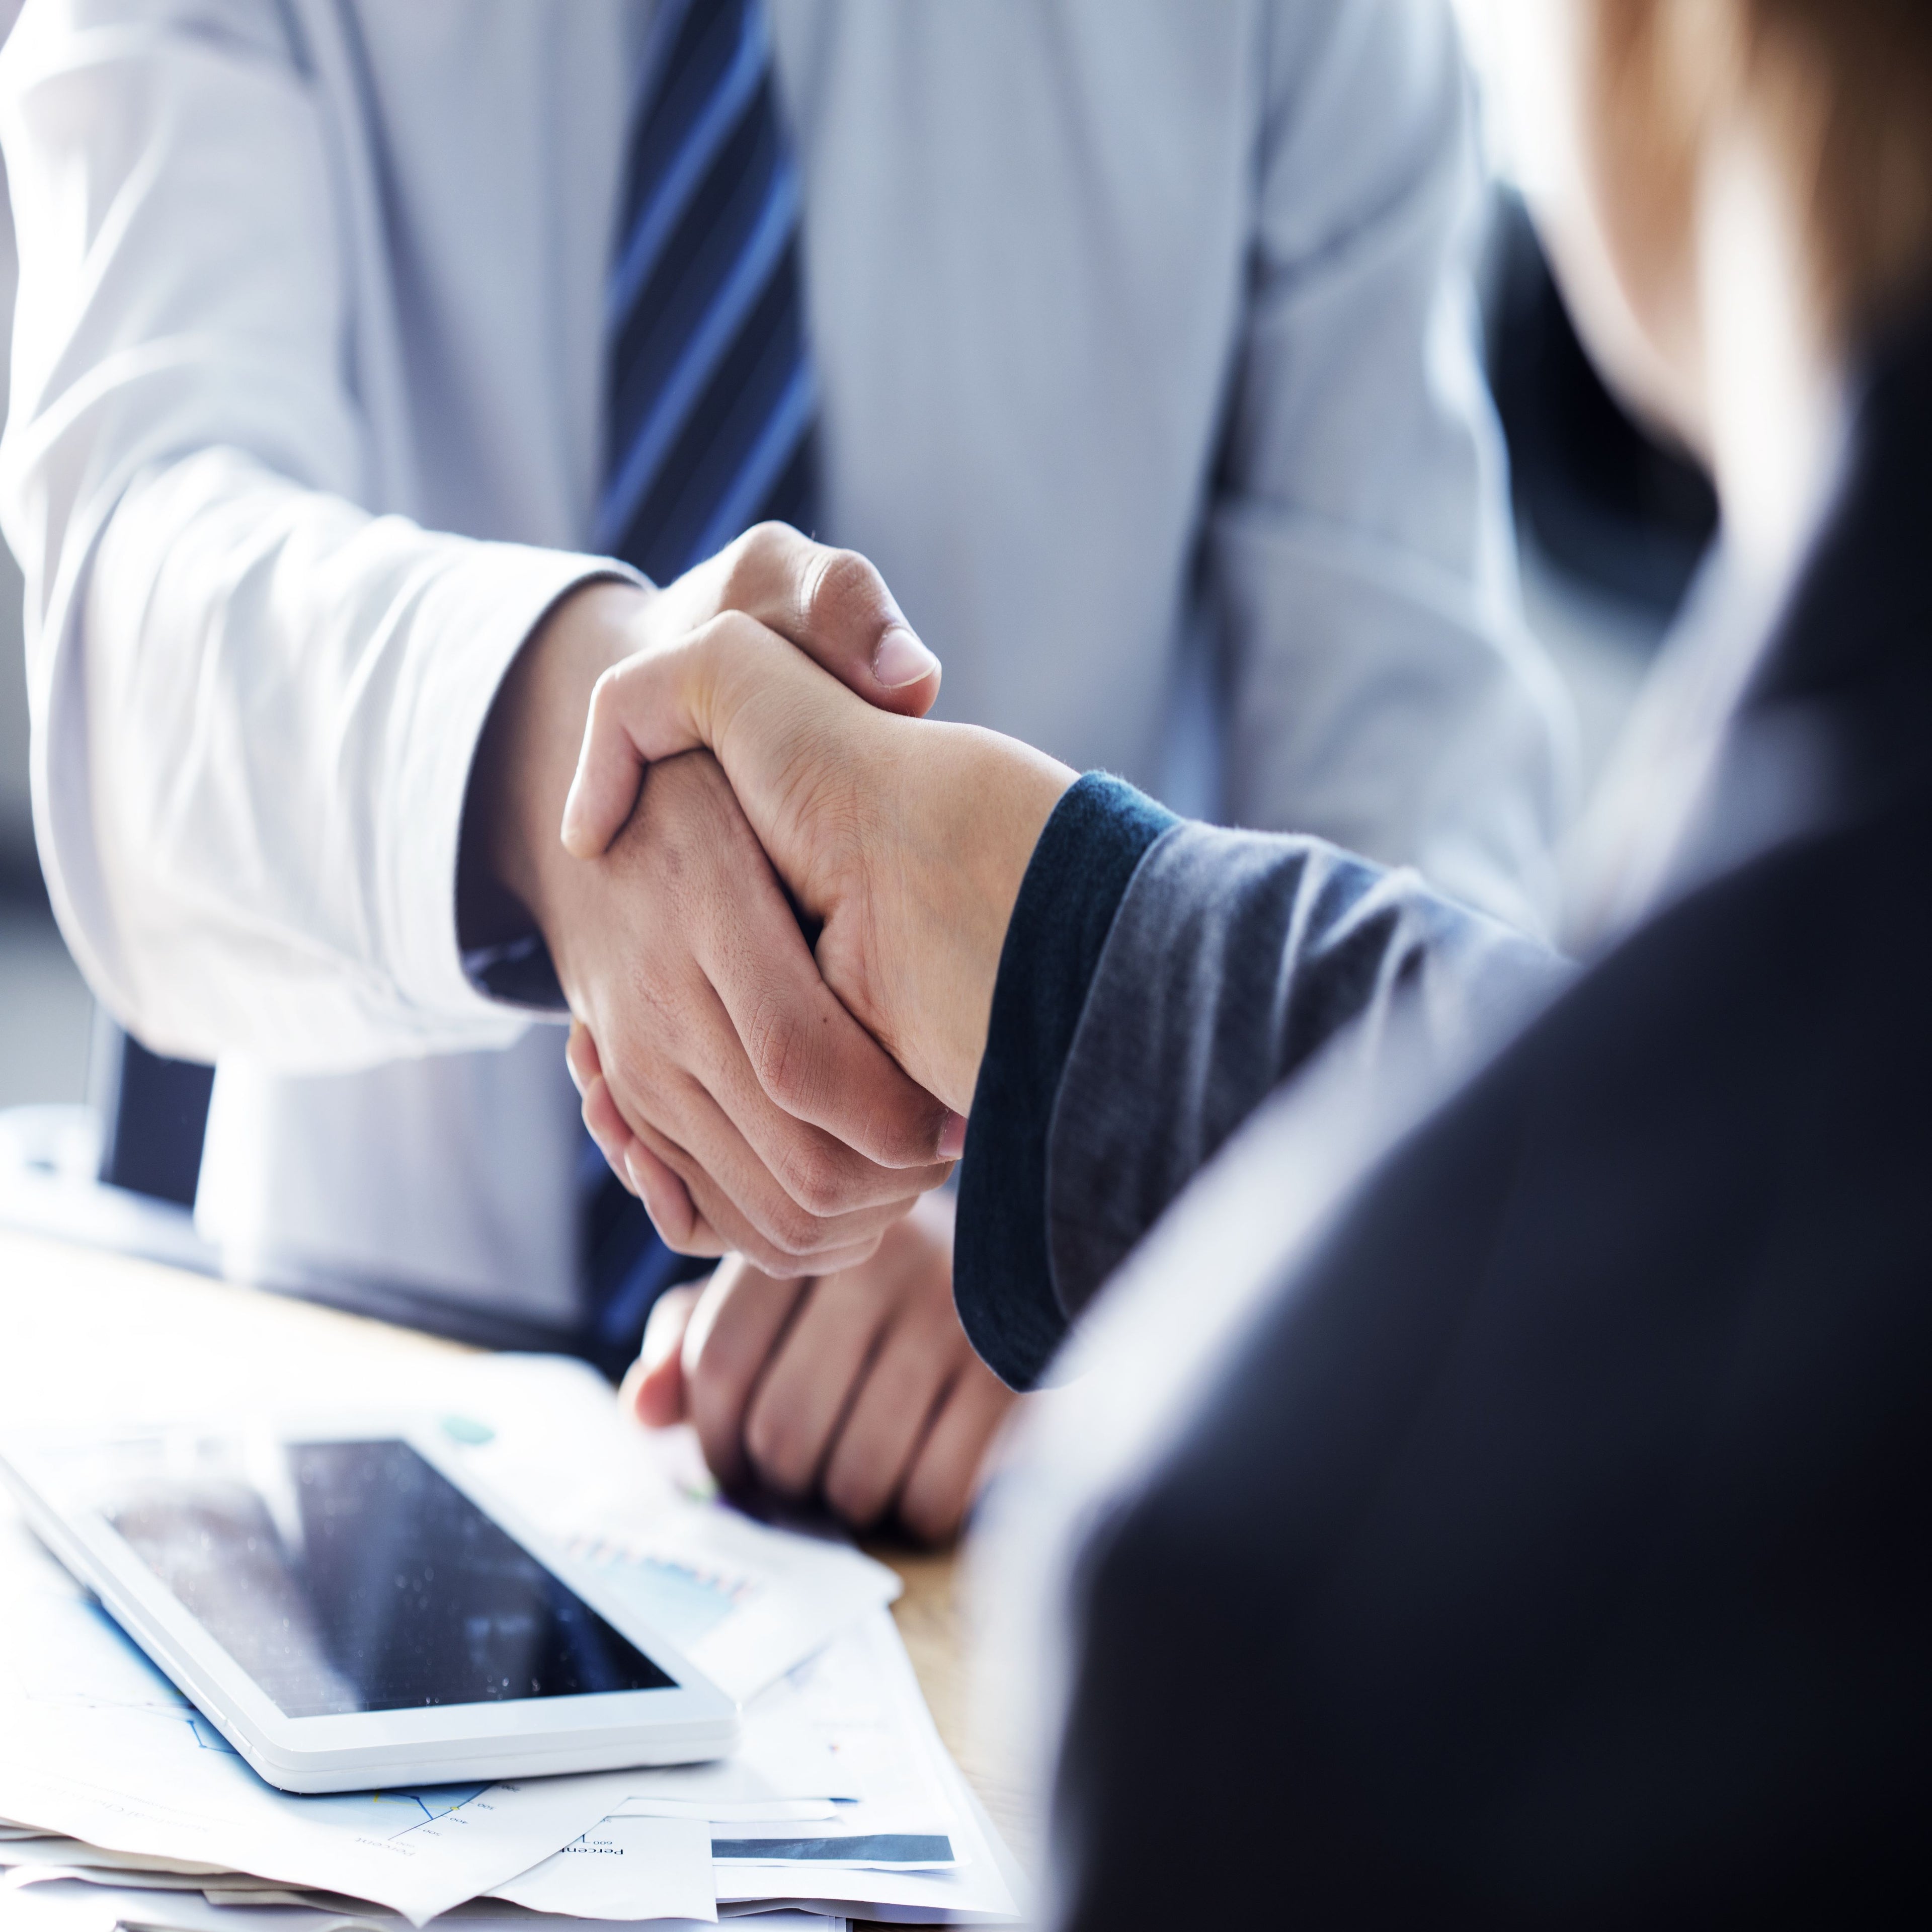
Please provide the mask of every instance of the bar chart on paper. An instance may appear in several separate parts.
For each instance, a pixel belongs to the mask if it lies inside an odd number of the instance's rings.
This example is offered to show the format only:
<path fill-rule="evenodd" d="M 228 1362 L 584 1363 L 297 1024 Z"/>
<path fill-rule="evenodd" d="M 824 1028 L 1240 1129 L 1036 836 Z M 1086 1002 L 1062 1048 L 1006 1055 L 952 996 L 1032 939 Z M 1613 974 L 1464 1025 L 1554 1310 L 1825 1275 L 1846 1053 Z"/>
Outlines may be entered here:
<path fill-rule="evenodd" d="M 679 1560 L 653 1553 L 632 1539 L 590 1533 L 571 1539 L 571 1552 L 608 1576 L 628 1602 L 652 1626 L 686 1652 L 692 1651 L 737 1610 L 748 1605 L 760 1592 L 760 1586 L 741 1567 L 728 1569 L 715 1562 Z"/>

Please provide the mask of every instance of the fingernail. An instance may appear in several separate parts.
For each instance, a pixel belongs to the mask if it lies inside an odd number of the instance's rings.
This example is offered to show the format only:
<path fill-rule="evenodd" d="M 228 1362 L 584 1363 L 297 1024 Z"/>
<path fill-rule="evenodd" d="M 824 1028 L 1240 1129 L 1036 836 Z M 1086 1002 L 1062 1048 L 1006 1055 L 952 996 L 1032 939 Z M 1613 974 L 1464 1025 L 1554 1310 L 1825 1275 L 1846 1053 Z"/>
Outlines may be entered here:
<path fill-rule="evenodd" d="M 932 675 L 940 668 L 940 661 L 908 628 L 896 625 L 886 632 L 875 652 L 872 669 L 876 681 L 886 689 L 896 689 Z"/>
<path fill-rule="evenodd" d="M 967 1118 L 950 1110 L 940 1130 L 937 1154 L 940 1160 L 957 1160 L 963 1155 L 968 1125 Z"/>

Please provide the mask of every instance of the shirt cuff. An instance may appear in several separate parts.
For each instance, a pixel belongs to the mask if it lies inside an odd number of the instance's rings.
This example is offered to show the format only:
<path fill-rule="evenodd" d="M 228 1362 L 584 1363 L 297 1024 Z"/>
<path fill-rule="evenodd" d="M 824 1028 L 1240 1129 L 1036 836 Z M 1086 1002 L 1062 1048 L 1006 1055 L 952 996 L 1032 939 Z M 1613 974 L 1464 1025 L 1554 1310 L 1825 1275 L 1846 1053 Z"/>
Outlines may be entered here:
<path fill-rule="evenodd" d="M 961 1168 L 954 1260 L 955 1299 L 966 1333 L 983 1359 L 1010 1386 L 1024 1388 L 1036 1384 L 1066 1333 L 1069 1316 L 1052 1283 L 1047 1222 L 1047 1152 L 1052 1108 L 1085 1000 L 1119 905 L 1145 852 L 1178 820 L 1123 781 L 1090 772 L 1065 793 L 1046 824 L 1028 868 L 1001 950 L 986 1045 L 975 1089 Z"/>
<path fill-rule="evenodd" d="M 523 1007 L 553 1018 L 567 1016 L 568 1004 L 544 936 L 534 928 L 508 940 L 464 950 L 461 958 L 465 974 L 472 985 L 495 1002 Z"/>
<path fill-rule="evenodd" d="M 400 940 L 400 977 L 412 998 L 436 1011 L 502 1012 L 505 994 L 512 1004 L 550 1007 L 548 958 L 526 960 L 514 990 L 496 988 L 494 973 L 473 974 L 460 943 L 457 916 L 458 862 L 464 811 L 474 754 L 498 688 L 518 652 L 563 596 L 586 583 L 608 579 L 645 582 L 624 565 L 608 560 L 506 544 L 478 543 L 426 586 L 413 620 L 427 646 L 410 654 L 418 675 L 398 713 L 403 730 L 404 778 L 396 798 L 402 821 L 392 826 L 389 914 Z"/>

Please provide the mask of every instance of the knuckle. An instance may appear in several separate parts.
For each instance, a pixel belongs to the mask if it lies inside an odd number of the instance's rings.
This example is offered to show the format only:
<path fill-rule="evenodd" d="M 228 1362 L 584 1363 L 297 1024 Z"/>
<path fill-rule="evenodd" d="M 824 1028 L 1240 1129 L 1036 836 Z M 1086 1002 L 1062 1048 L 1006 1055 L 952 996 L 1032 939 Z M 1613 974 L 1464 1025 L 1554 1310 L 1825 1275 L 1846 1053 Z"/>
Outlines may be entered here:
<path fill-rule="evenodd" d="M 740 541 L 742 556 L 753 562 L 768 565 L 781 559 L 787 549 L 792 536 L 790 526 L 776 519 L 766 519 L 747 530 Z"/>
<path fill-rule="evenodd" d="M 788 1200 L 776 1211 L 772 1238 L 788 1257 L 794 1262 L 809 1258 L 823 1246 L 823 1231 L 819 1218 L 804 1207 Z"/>
<path fill-rule="evenodd" d="M 740 1445 L 735 1431 L 722 1425 L 715 1418 L 704 1418 L 694 1410 L 692 1420 L 706 1462 L 722 1482 L 735 1482 L 742 1470 Z"/>
<path fill-rule="evenodd" d="M 584 1126 L 600 1152 L 614 1164 L 631 1136 L 618 1116 L 608 1091 L 601 1084 L 583 1102 L 580 1110 Z"/>
<path fill-rule="evenodd" d="M 755 1406 L 743 1432 L 746 1452 L 758 1474 L 772 1486 L 790 1496 L 802 1495 L 810 1486 L 813 1472 L 809 1445 L 782 1404 L 764 1401 Z"/>
<path fill-rule="evenodd" d="M 823 1228 L 818 1219 L 778 1188 L 770 1190 L 773 1198 L 751 1208 L 746 1216 L 752 1224 L 750 1232 L 765 1252 L 754 1252 L 748 1241 L 746 1247 L 746 1256 L 760 1271 L 782 1280 L 814 1271 L 800 1264 L 812 1259 L 824 1246 Z"/>
<path fill-rule="evenodd" d="M 815 1083 L 810 1028 L 783 1003 L 767 998 L 760 1001 L 752 1017 L 746 1047 L 760 1085 L 770 1099 L 790 1114 L 810 1102 Z"/>
<path fill-rule="evenodd" d="M 758 1227 L 748 1225 L 731 1238 L 736 1250 L 751 1266 L 763 1273 L 782 1276 L 795 1273 L 796 1257 L 784 1251 Z"/>
<path fill-rule="evenodd" d="M 801 616 L 814 629 L 835 622 L 838 617 L 874 608 L 882 602 L 883 580 L 870 561 L 854 550 L 829 548 L 820 552 L 801 589 Z"/>
<path fill-rule="evenodd" d="M 722 601 L 727 607 L 736 607 L 756 598 L 761 580 L 767 578 L 776 556 L 778 526 L 769 522 L 756 525 L 741 533 L 728 548 L 725 560 Z"/>
<path fill-rule="evenodd" d="M 741 608 L 732 608 L 721 611 L 704 626 L 698 635 L 701 644 L 728 650 L 741 650 L 761 642 L 764 631 L 758 620 Z"/>
<path fill-rule="evenodd" d="M 592 686 L 587 709 L 587 718 L 592 728 L 608 722 L 608 714 L 617 702 L 622 688 L 623 665 L 622 662 L 609 665 L 598 674 Z"/>
<path fill-rule="evenodd" d="M 842 1518 L 854 1526 L 865 1527 L 876 1521 L 883 1510 L 885 1499 L 877 1480 L 861 1468 L 836 1463 L 824 1480 L 824 1501 Z"/>
<path fill-rule="evenodd" d="M 712 1401 L 735 1410 L 755 1383 L 769 1338 L 760 1324 L 745 1317 L 742 1303 L 735 1303 L 720 1310 L 706 1336 L 698 1365 L 699 1375 Z"/>
<path fill-rule="evenodd" d="M 714 1366 L 709 1368 L 702 1361 L 687 1371 L 688 1400 L 692 1423 L 707 1447 L 714 1441 L 722 1441 L 734 1431 L 736 1422 L 728 1386 Z"/>
<path fill-rule="evenodd" d="M 824 1219 L 842 1212 L 852 1204 L 847 1197 L 850 1191 L 843 1164 L 835 1154 L 814 1142 L 797 1150 L 787 1166 L 786 1189 L 796 1202 L 814 1216 Z"/>
<path fill-rule="evenodd" d="M 586 710 L 586 740 L 601 742 L 607 735 L 609 716 L 614 701 L 609 688 L 614 666 L 601 673 L 593 684 Z"/>
<path fill-rule="evenodd" d="M 901 1499 L 898 1514 L 904 1528 L 919 1539 L 931 1544 L 946 1542 L 956 1534 L 963 1514 L 964 1499 L 933 1484 L 912 1484 Z"/>
<path fill-rule="evenodd" d="M 682 1188 L 646 1183 L 644 1196 L 646 1210 L 664 1244 L 674 1252 L 682 1254 L 693 1253 L 698 1238 L 696 1216 Z"/>

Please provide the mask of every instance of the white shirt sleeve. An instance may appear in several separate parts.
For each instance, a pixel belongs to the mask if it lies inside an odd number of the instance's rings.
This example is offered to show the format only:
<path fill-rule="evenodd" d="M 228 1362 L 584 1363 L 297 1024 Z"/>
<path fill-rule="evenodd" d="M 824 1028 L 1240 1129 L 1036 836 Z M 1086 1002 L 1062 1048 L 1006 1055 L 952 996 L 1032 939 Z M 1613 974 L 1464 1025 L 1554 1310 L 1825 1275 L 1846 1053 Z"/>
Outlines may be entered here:
<path fill-rule="evenodd" d="M 18 216 L 21 272 L 10 417 L 0 454 L 0 520 L 25 571 L 35 815 L 44 866 L 64 932 L 97 993 L 157 1049 L 201 1058 L 239 1051 L 270 1070 L 316 1072 L 416 1053 L 505 1045 L 525 1021 L 476 991 L 463 973 L 455 927 L 456 852 L 471 754 L 500 680 L 524 638 L 565 590 L 614 566 L 598 559 L 442 535 L 360 506 L 382 502 L 370 426 L 354 389 L 354 302 L 328 134 L 292 48 L 266 40 L 256 23 L 274 12 L 212 4 L 164 11 L 56 4 L 29 11 L 0 57 L 0 128 Z"/>
<path fill-rule="evenodd" d="M 1226 814 L 1238 825 L 1314 832 L 1384 862 L 1418 864 L 1437 886 L 1534 932 L 1553 910 L 1552 848 L 1569 800 L 1568 717 L 1552 674 L 1523 631 L 1516 600 L 1503 453 L 1475 353 L 1474 311 L 1462 260 L 1478 200 L 1470 91 L 1448 7 L 1432 0 L 1334 0 L 1334 4 L 1272 8 L 1248 318 L 1237 363 L 1204 560 L 1228 686 Z"/>

